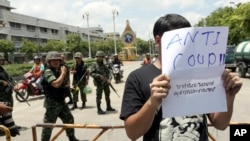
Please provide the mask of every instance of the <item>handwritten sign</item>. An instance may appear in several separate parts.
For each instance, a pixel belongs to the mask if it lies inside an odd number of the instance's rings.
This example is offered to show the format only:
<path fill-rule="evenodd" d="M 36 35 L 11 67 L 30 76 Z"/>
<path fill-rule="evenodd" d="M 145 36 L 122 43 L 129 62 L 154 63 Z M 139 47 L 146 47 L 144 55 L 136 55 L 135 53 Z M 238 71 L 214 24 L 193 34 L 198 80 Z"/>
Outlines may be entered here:
<path fill-rule="evenodd" d="M 228 34 L 228 27 L 192 27 L 190 28 L 186 28 L 165 32 L 161 40 L 162 46 L 162 73 L 166 73 L 170 78 L 171 88 L 167 97 L 162 101 L 163 113 L 163 117 L 191 116 L 191 115 L 227 111 L 225 91 L 221 77 L 225 67 L 225 56 Z"/>

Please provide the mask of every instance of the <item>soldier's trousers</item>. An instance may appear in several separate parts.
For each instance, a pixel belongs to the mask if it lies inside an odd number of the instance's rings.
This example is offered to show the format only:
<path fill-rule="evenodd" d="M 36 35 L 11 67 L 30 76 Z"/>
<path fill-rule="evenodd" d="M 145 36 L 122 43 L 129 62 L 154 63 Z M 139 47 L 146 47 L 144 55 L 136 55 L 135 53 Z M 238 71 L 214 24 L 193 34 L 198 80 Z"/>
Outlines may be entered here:
<path fill-rule="evenodd" d="M 79 98 L 78 99 L 79 96 L 78 95 L 80 90 L 81 99 L 83 103 L 84 101 L 84 104 L 87 100 L 86 94 L 85 94 L 83 90 L 85 86 L 81 85 L 77 87 L 79 87 L 79 90 L 72 93 L 73 97 L 73 102 L 78 102 Z"/>
<path fill-rule="evenodd" d="M 10 92 L 0 92 L 0 101 L 4 102 L 8 102 L 8 106 L 13 107 L 14 105 L 13 96 L 12 95 L 12 91 L 8 91 Z"/>
<path fill-rule="evenodd" d="M 53 99 L 54 98 L 46 97 L 45 99 L 44 106 L 46 109 L 46 110 L 43 121 L 45 122 L 43 123 L 56 123 L 57 118 L 59 117 L 62 121 L 63 123 L 72 124 L 74 123 L 74 119 L 72 114 L 68 106 L 65 102 L 58 102 Z M 52 130 L 52 128 L 43 128 L 42 130 L 41 141 L 49 141 L 51 136 Z M 74 128 L 69 128 L 65 130 L 67 131 L 66 132 L 67 136 L 74 136 Z"/>
<path fill-rule="evenodd" d="M 109 104 L 110 104 L 110 89 L 108 84 L 106 83 L 102 84 L 97 84 L 96 93 L 96 100 L 97 106 L 100 106 L 102 97 L 102 92 L 104 91 L 106 103 Z"/>

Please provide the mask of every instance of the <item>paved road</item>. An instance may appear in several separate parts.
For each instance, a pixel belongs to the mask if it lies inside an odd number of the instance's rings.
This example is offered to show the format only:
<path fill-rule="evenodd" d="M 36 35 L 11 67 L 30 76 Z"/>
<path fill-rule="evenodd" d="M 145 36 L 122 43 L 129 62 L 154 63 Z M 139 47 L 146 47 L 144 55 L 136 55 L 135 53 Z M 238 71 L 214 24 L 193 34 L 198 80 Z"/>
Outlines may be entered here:
<path fill-rule="evenodd" d="M 111 95 L 112 106 L 119 111 L 116 113 L 108 113 L 105 115 L 97 115 L 96 109 L 95 96 L 95 89 L 91 79 L 89 85 L 93 88 L 93 92 L 87 96 L 87 108 L 82 110 L 77 109 L 72 112 L 75 118 L 75 123 L 82 124 L 91 124 L 105 126 L 118 126 L 123 125 L 123 121 L 119 120 L 119 115 L 121 104 L 122 97 L 124 86 L 124 82 L 117 84 L 112 83 L 116 88 L 120 96 L 119 98 L 113 91 Z M 32 132 L 31 127 L 36 124 L 42 123 L 43 116 L 45 111 L 43 107 L 43 102 L 44 98 L 40 96 L 32 97 L 28 100 L 31 105 L 30 107 L 25 103 L 20 103 L 17 101 L 15 101 L 15 106 L 13 114 L 16 124 L 22 126 L 21 135 L 16 137 L 12 138 L 11 137 L 12 141 L 32 141 Z M 250 98 L 249 94 L 250 88 L 250 79 L 242 79 L 243 83 L 244 83 L 243 87 L 235 101 L 234 112 L 232 119 L 232 121 L 243 122 L 250 122 L 250 110 L 248 110 L 250 106 L 250 102 L 248 102 Z M 106 132 L 98 139 L 101 141 L 127 141 L 129 140 L 126 135 L 124 129 L 113 129 Z M 85 129 L 76 129 L 76 137 L 82 140 L 88 141 L 93 139 L 101 130 L 99 129 Z M 140 61 L 136 61 L 134 62 L 124 62 L 124 76 L 123 80 L 126 80 L 128 74 L 133 70 L 140 67 Z M 209 128 L 209 131 L 215 136 L 217 140 L 222 141 L 228 141 L 229 137 L 228 128 L 223 132 L 215 130 L 214 128 Z M 62 133 L 62 135 L 58 137 L 57 141 L 67 141 L 66 133 Z M 37 136 L 38 141 L 40 140 L 41 128 L 37 127 Z M 104 98 L 101 103 L 104 110 L 106 108 Z M 58 127 L 53 130 L 53 136 L 59 131 Z M 58 119 L 57 124 L 61 124 L 62 123 L 60 119 Z M 5 137 L 0 137 L 0 141 L 5 140 Z M 78 101 L 78 106 L 82 105 Z M 137 140 L 140 141 L 141 139 Z"/>

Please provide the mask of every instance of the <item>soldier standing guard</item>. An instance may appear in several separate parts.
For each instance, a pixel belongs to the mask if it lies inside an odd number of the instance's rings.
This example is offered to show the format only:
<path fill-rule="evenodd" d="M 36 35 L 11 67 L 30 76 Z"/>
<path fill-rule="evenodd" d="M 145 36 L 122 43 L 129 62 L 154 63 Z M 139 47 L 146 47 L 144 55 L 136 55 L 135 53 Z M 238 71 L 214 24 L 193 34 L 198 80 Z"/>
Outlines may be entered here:
<path fill-rule="evenodd" d="M 96 89 L 96 95 L 97 113 L 100 114 L 105 114 L 105 112 L 101 109 L 101 105 L 102 93 L 104 91 L 107 108 L 105 109 L 108 111 L 117 111 L 111 107 L 110 94 L 110 90 L 109 86 L 111 77 L 108 67 L 104 64 L 104 56 L 105 56 L 103 51 L 97 51 L 96 56 L 96 62 L 92 64 L 91 70 L 90 72 L 91 78 L 92 76 L 94 80 L 94 84 L 97 88 Z"/>
<path fill-rule="evenodd" d="M 62 62 L 61 54 L 57 52 L 53 51 L 54 52 L 49 52 L 46 57 L 46 61 L 48 62 L 48 68 L 45 70 L 44 75 L 44 83 L 45 97 L 44 106 L 46 109 L 46 111 L 43 119 L 44 123 L 56 123 L 57 118 L 59 117 L 62 121 L 63 123 L 72 124 L 74 123 L 74 118 L 68 106 L 65 101 L 66 92 L 65 89 L 69 89 L 66 87 L 67 83 L 67 69 L 65 66 L 61 66 L 61 60 Z M 45 128 L 45 126 L 42 130 L 42 134 L 41 141 L 49 141 L 51 136 L 52 130 L 52 128 Z M 67 130 L 66 128 L 66 133 L 69 139 L 69 141 L 79 141 L 79 140 L 75 138 L 75 133 L 74 128 L 68 128 Z"/>
<path fill-rule="evenodd" d="M 74 55 L 75 60 L 75 64 L 71 71 L 71 74 L 73 74 L 73 85 L 76 90 L 75 90 L 72 92 L 73 96 L 73 107 L 70 109 L 73 110 L 78 107 L 77 105 L 78 99 L 78 95 L 80 89 L 81 98 L 82 102 L 82 109 L 85 108 L 87 100 L 86 95 L 86 93 L 84 91 L 84 86 L 85 88 L 88 84 L 89 76 L 89 72 L 88 67 L 82 59 L 83 56 L 81 52 L 76 52 Z M 79 89 L 75 88 L 78 87 L 79 87 Z"/>
<path fill-rule="evenodd" d="M 11 107 L 12 109 L 14 104 L 13 101 L 13 97 L 12 95 L 13 91 L 13 87 L 9 85 L 12 85 L 10 81 L 14 81 L 12 79 L 2 66 L 1 66 L 3 62 L 4 58 L 4 57 L 3 53 L 0 53 L 0 102 L 5 105 Z M 17 136 L 15 135 L 20 135 L 20 134 L 17 128 L 18 128 L 15 123 L 12 117 L 12 111 L 0 115 L 0 123 L 9 128 L 12 138 L 13 137 Z"/>

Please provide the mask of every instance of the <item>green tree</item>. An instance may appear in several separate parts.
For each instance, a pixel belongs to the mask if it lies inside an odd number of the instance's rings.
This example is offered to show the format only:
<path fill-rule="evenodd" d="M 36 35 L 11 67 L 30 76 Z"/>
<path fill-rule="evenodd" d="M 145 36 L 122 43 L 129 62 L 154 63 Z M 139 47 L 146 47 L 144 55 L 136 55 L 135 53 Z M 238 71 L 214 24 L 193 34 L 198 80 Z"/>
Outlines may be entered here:
<path fill-rule="evenodd" d="M 83 53 L 84 56 L 88 56 L 88 42 L 86 41 L 82 41 L 82 40 L 79 34 L 68 34 L 66 38 L 67 42 L 67 46 L 66 51 L 73 52 L 71 53 L 77 52 L 79 51 Z M 94 44 L 90 42 L 90 45 L 92 49 L 92 44 Z"/>
<path fill-rule="evenodd" d="M 235 8 L 231 7 L 223 7 L 219 8 L 211 13 L 210 15 L 205 18 L 200 20 L 197 25 L 200 26 L 204 26 L 202 25 L 209 26 L 227 26 L 229 27 L 229 31 L 228 44 L 237 44 L 241 42 L 241 41 L 248 40 L 250 39 L 250 3 L 245 3 L 243 4 L 239 3 Z"/>
<path fill-rule="evenodd" d="M 66 43 L 63 42 L 65 41 L 57 40 L 48 40 L 48 42 L 44 45 L 43 50 L 47 52 L 52 51 L 64 52 L 65 51 L 67 47 Z"/>
<path fill-rule="evenodd" d="M 22 42 L 22 44 L 20 48 L 20 52 L 22 52 L 26 54 L 28 58 L 32 58 L 34 53 L 38 53 L 39 49 L 36 43 L 32 42 L 27 39 L 23 39 Z"/>
<path fill-rule="evenodd" d="M 149 52 L 149 42 L 141 39 L 139 38 L 137 38 L 137 53 L 140 54 L 144 54 Z"/>
<path fill-rule="evenodd" d="M 12 52 L 15 51 L 14 43 L 11 41 L 4 40 L 0 40 L 0 52 L 3 52 L 5 57 L 5 60 L 6 58 L 9 62 L 8 57 L 9 59 L 8 52 Z"/>

